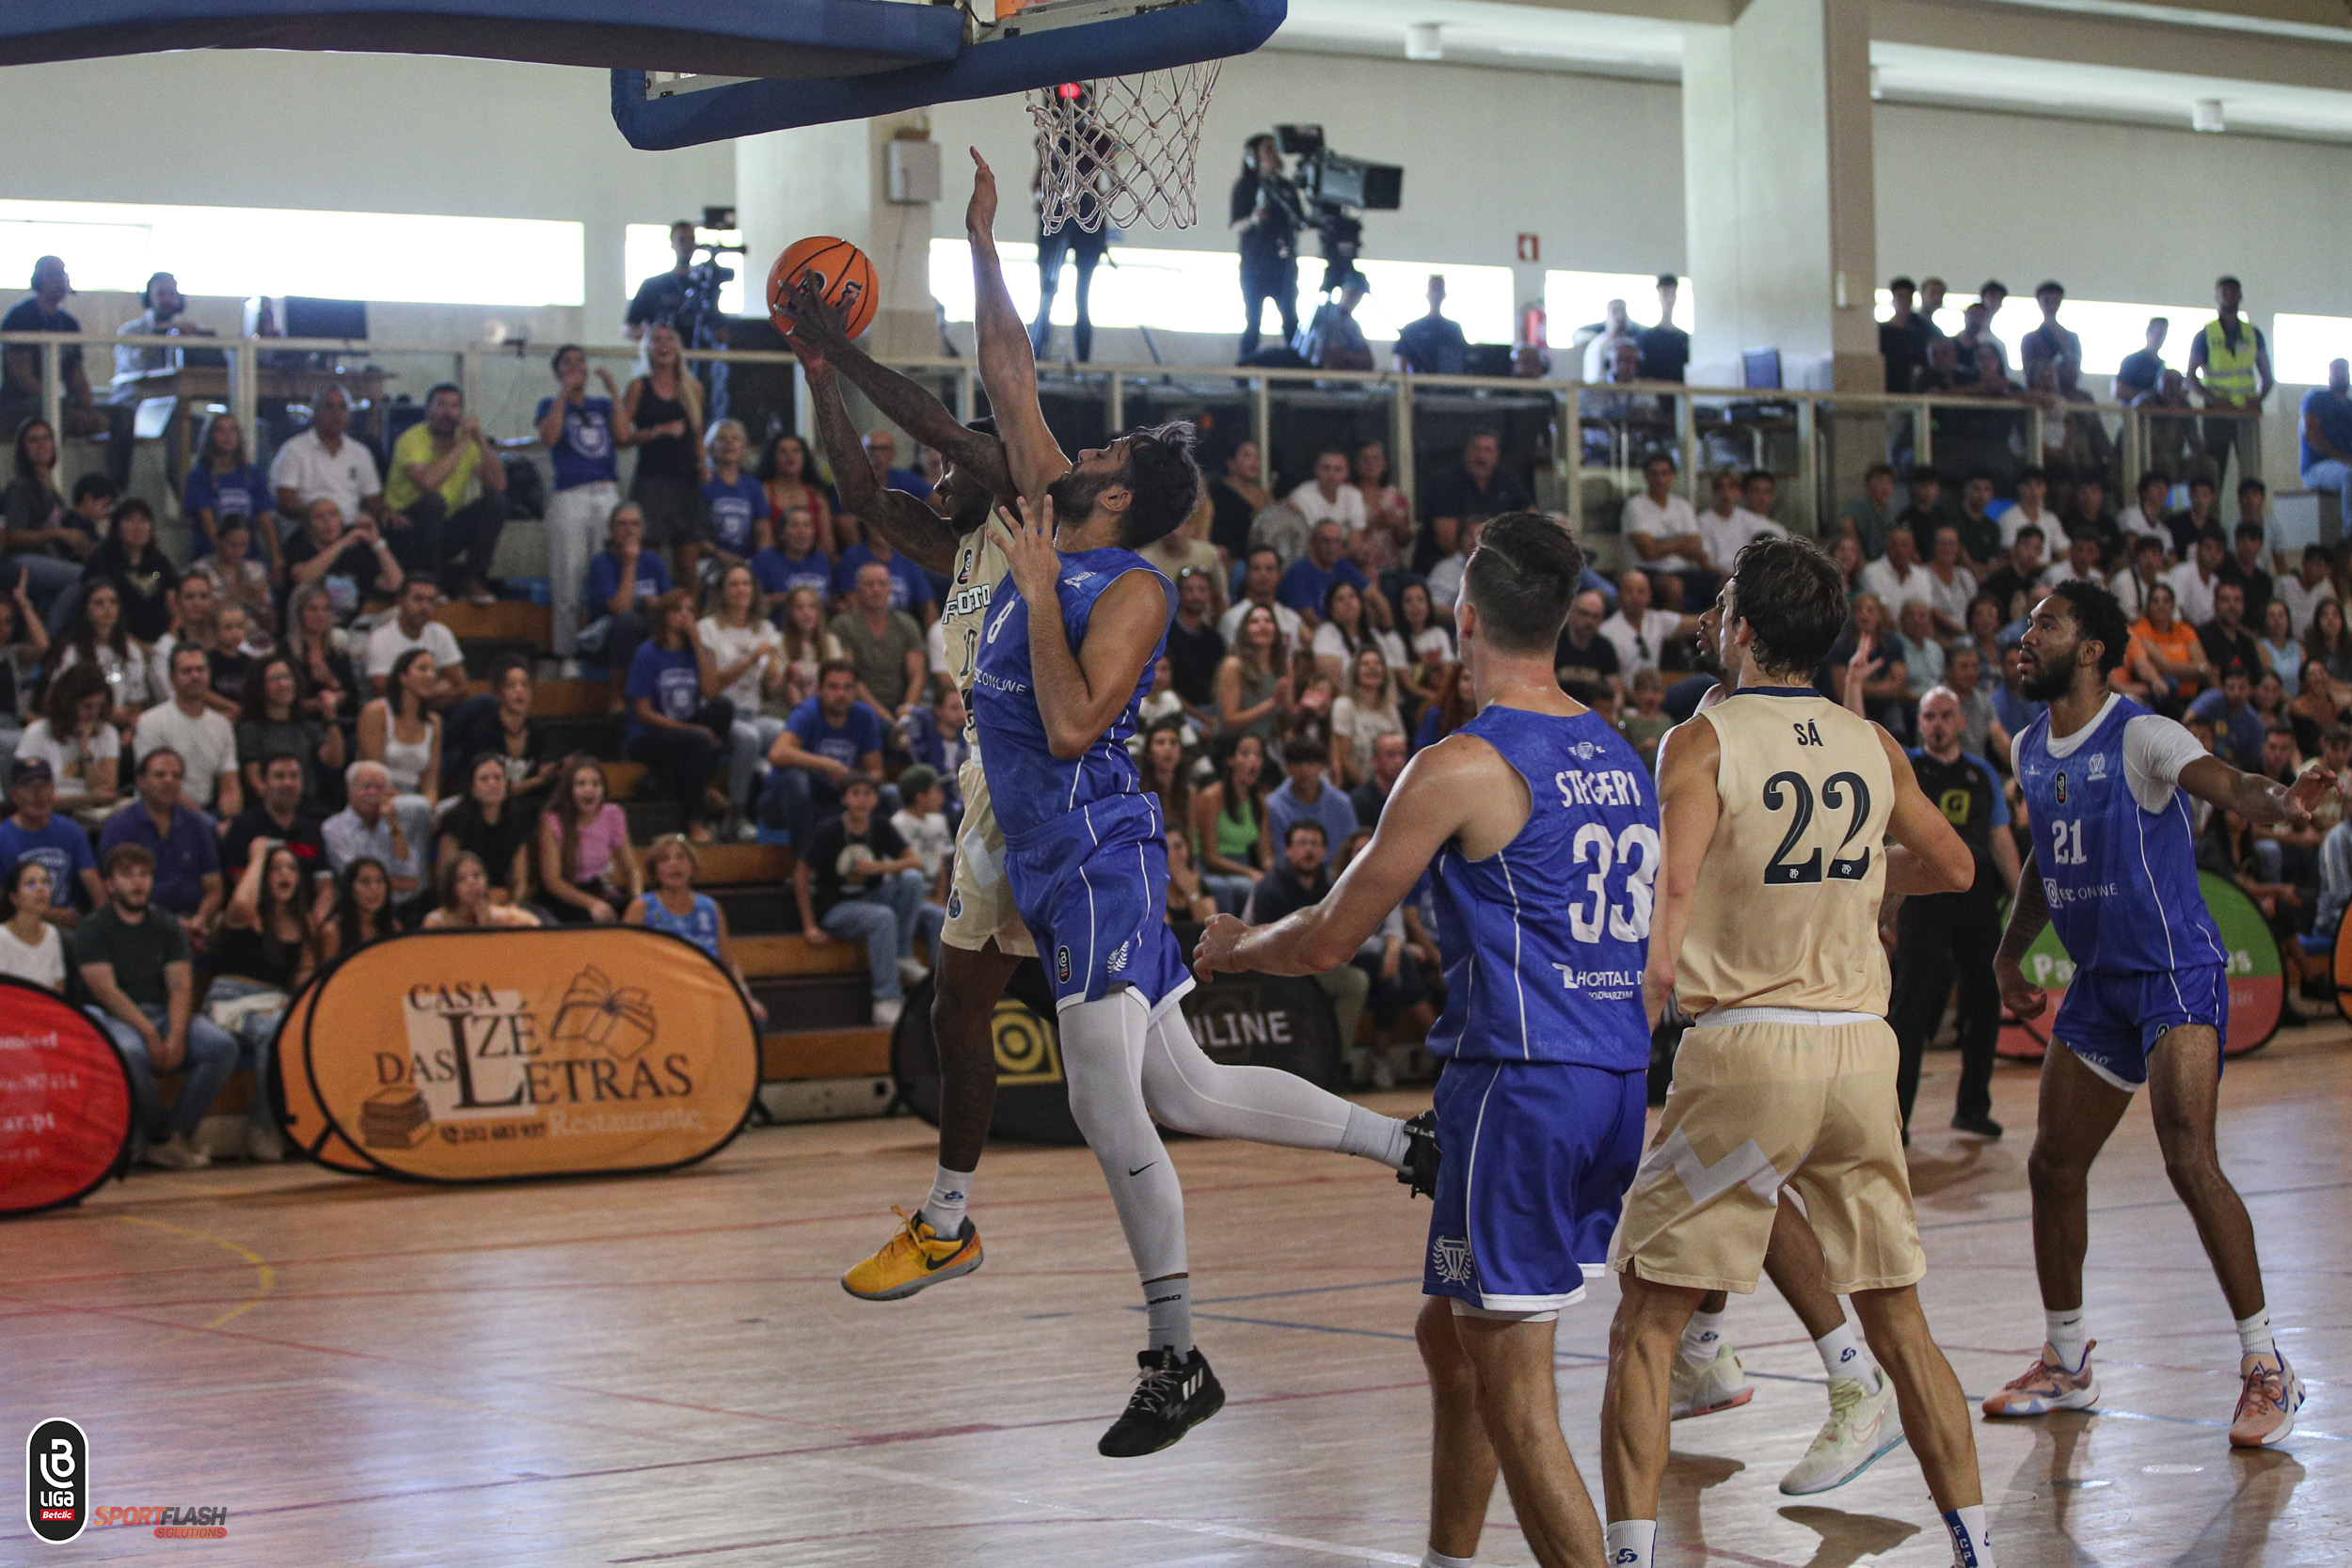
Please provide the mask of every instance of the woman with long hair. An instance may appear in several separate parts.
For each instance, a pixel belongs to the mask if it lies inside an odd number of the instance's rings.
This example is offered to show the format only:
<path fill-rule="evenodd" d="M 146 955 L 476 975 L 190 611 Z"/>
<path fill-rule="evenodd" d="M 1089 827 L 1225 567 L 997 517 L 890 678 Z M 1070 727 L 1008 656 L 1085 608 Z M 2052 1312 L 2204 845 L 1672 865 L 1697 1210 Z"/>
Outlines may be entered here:
<path fill-rule="evenodd" d="M 1279 736 L 1274 749 L 1285 757 L 1290 744 L 1297 738 L 1309 738 L 1323 748 L 1327 758 L 1333 752 L 1333 717 L 1339 698 L 1339 683 L 1329 674 L 1317 668 L 1308 674 Z M 1339 770 L 1334 768 L 1334 783 Z"/>
<path fill-rule="evenodd" d="M 575 755 L 564 764 L 548 811 L 542 816 L 539 833 L 540 879 L 548 895 L 548 907 L 561 924 L 615 924 L 622 909 L 644 890 L 644 869 L 629 840 L 624 809 L 611 800 L 602 765 L 592 757 Z"/>
<path fill-rule="evenodd" d="M 442 719 L 429 705 L 438 679 L 435 657 L 424 648 L 411 648 L 394 662 L 383 696 L 372 699 L 359 710 L 358 750 L 359 759 L 382 764 L 392 778 L 393 808 L 411 845 L 430 844 L 434 809 L 439 799 Z"/>
<path fill-rule="evenodd" d="M 1235 448 L 1216 480 L 1207 488 L 1213 510 L 1209 538 L 1230 562 L 1247 559 L 1252 525 L 1258 515 L 1275 504 L 1275 498 L 1263 483 L 1263 453 L 1255 440 L 1246 439 Z"/>
<path fill-rule="evenodd" d="M 728 800 L 737 812 L 748 810 L 769 750 L 785 728 L 785 718 L 763 713 L 764 706 L 783 689 L 786 667 L 779 632 L 757 614 L 755 579 L 748 563 L 725 566 L 711 594 L 707 613 L 695 626 L 700 648 L 715 668 L 712 679 L 733 707 L 729 757 Z"/>
<path fill-rule="evenodd" d="M 1906 641 L 1890 627 L 1882 600 L 1867 592 L 1854 598 L 1848 626 L 1823 663 L 1831 699 L 1891 729 L 1899 738 L 1908 733 L 1901 706 L 1910 688 Z"/>
<path fill-rule="evenodd" d="M 2310 626 L 2302 638 L 2307 665 L 2315 665 L 2325 670 L 2330 678 L 2338 682 L 2352 681 L 2352 637 L 2347 636 L 2345 614 L 2339 600 L 2324 599 L 2313 605 Z"/>
<path fill-rule="evenodd" d="M 707 818 L 728 812 L 729 801 L 710 799 L 711 781 L 732 737 L 734 705 L 721 691 L 710 654 L 696 638 L 693 602 L 686 590 L 676 589 L 659 596 L 652 609 L 650 633 L 633 656 L 626 689 L 628 705 L 624 756 L 648 767 L 655 788 L 685 808 L 691 838 L 701 844 L 713 841 Z"/>
<path fill-rule="evenodd" d="M 332 592 L 322 582 L 298 586 L 289 597 L 283 643 L 301 677 L 303 713 L 329 724 L 351 725 L 365 691 L 348 652 L 348 634 L 336 624 Z"/>
<path fill-rule="evenodd" d="M 235 732 L 246 800 L 260 800 L 263 760 L 281 752 L 302 760 L 304 800 L 315 803 L 320 798 L 319 784 L 323 776 L 340 777 L 347 759 L 341 728 L 304 715 L 300 677 L 295 661 L 281 650 L 257 660 L 245 684 Z"/>
<path fill-rule="evenodd" d="M 151 644 L 171 629 L 173 617 L 172 596 L 179 585 L 180 574 L 155 542 L 155 519 L 145 501 L 130 497 L 113 507 L 110 532 L 84 563 L 83 577 L 85 596 L 101 581 L 111 583 L 120 595 L 122 619 L 133 636 Z"/>
<path fill-rule="evenodd" d="M 1461 663 L 1448 664 L 1429 703 L 1424 705 L 1412 738 L 1412 748 L 1417 752 L 1455 731 L 1476 715 L 1471 685 Z"/>
<path fill-rule="evenodd" d="M 784 701 L 789 706 L 815 693 L 818 672 L 824 663 L 847 657 L 838 640 L 825 626 L 823 597 L 818 590 L 805 586 L 793 589 L 785 596 L 780 618 L 780 649 L 785 677 Z"/>
<path fill-rule="evenodd" d="M 2266 670 L 2278 675 L 2286 698 L 2291 700 L 2298 691 L 2304 655 L 2303 647 L 2293 635 L 2291 611 L 2284 599 L 2273 597 L 2265 606 L 2257 645 L 2259 654 Z"/>
<path fill-rule="evenodd" d="M 426 914 L 421 924 L 426 928 L 535 928 L 541 924 L 537 917 L 520 905 L 493 899 L 490 878 L 481 858 L 469 851 L 459 851 L 442 863 L 437 879 L 438 897 L 437 907 Z"/>
<path fill-rule="evenodd" d="M 1980 683 L 1987 691 L 1999 685 L 2002 663 L 1999 634 L 2005 624 L 2003 607 L 1993 595 L 1980 594 L 1967 606 L 1967 639 L 1976 646 L 1979 657 Z"/>
<path fill-rule="evenodd" d="M 691 882 L 698 869 L 698 855 L 683 835 L 667 834 L 656 839 L 645 853 L 645 869 L 652 886 L 629 903 L 624 913 L 624 923 L 675 934 L 701 947 L 730 974 L 756 1022 L 764 1025 L 768 1019 L 766 1008 L 753 995 L 748 981 L 731 951 L 731 939 L 725 914 L 715 899 L 695 891 Z"/>
<path fill-rule="evenodd" d="M 373 857 L 359 857 L 346 865 L 340 879 L 335 901 L 327 922 L 320 930 L 323 962 L 380 939 L 398 934 L 398 921 L 392 906 L 392 887 L 385 864 Z"/>
<path fill-rule="evenodd" d="M 629 382 L 613 418 L 615 443 L 639 451 L 629 497 L 642 513 L 645 542 L 657 549 L 685 546 L 698 536 L 707 516 L 700 491 L 705 465 L 701 433 L 705 422 L 701 388 L 683 356 L 677 333 L 669 325 L 654 325 L 646 341 L 646 371 Z"/>
<path fill-rule="evenodd" d="M 532 891 L 531 850 L 535 830 L 525 806 L 514 797 L 507 759 L 498 752 L 485 751 L 475 755 L 469 773 L 467 794 L 441 816 L 437 828 L 436 871 L 445 874 L 460 854 L 472 855 L 487 868 L 489 879 L 486 896 L 494 903 L 528 904 Z"/>
<path fill-rule="evenodd" d="M 791 593 L 803 587 L 815 591 L 821 605 L 832 590 L 834 561 L 820 547 L 811 512 L 798 507 L 773 520 L 774 543 L 757 551 L 751 562 L 759 588 L 762 615 L 781 625 L 781 611 Z"/>
<path fill-rule="evenodd" d="M 118 780 L 121 744 L 120 733 L 107 719 L 111 706 L 105 678 L 92 663 L 62 670 L 49 682 L 42 717 L 27 726 L 18 740 L 17 760 L 40 759 L 50 763 L 55 782 L 56 808 L 69 813 L 89 811 L 103 814 L 120 798 Z"/>
<path fill-rule="evenodd" d="M 1376 644 L 1368 643 L 1359 650 L 1352 663 L 1350 686 L 1333 705 L 1331 731 L 1337 744 L 1332 753 L 1339 787 L 1349 790 L 1372 777 L 1374 744 L 1383 735 L 1406 736 L 1406 729 L 1399 708 L 1396 685 L 1386 657 Z"/>
<path fill-rule="evenodd" d="M 1324 595 L 1321 623 L 1316 629 L 1310 648 L 1318 668 L 1337 681 L 1343 681 L 1357 651 L 1372 642 L 1373 635 L 1362 594 L 1349 582 L 1335 580 Z"/>
<path fill-rule="evenodd" d="M 1240 913 L 1257 881 L 1272 865 L 1271 823 L 1265 804 L 1268 752 L 1263 739 L 1253 733 L 1226 736 L 1217 752 L 1217 779 L 1196 793 L 1192 806 L 1193 835 L 1200 847 L 1202 882 L 1224 913 Z"/>
<path fill-rule="evenodd" d="M 254 530 L 258 555 L 265 559 L 273 578 L 282 580 L 282 562 L 275 495 L 265 471 L 248 459 L 240 422 L 233 414 L 225 411 L 213 415 L 204 426 L 198 460 L 190 467 L 183 490 L 183 512 L 196 523 L 192 555 L 200 559 L 217 549 L 220 520 L 229 515 L 244 515 Z"/>
<path fill-rule="evenodd" d="M 208 1013 L 231 1008 L 237 1021 L 230 1032 L 239 1039 L 241 1064 L 253 1070 L 256 1086 L 266 1084 L 273 1042 L 291 998 L 312 974 L 322 958 L 321 934 L 313 922 L 309 872 L 292 848 L 266 836 L 254 841 L 246 866 L 230 896 L 209 956 L 216 974 L 204 1001 Z M 264 1093 L 255 1093 L 245 1131 L 245 1149 L 248 1159 L 274 1163 L 283 1158 L 283 1143 Z"/>
<path fill-rule="evenodd" d="M 60 928 L 49 919 L 52 905 L 53 875 L 45 863 L 29 856 L 19 860 L 5 877 L 5 923 L 0 923 L 0 974 L 24 980 L 60 995 L 66 990 L 68 970 Z"/>
<path fill-rule="evenodd" d="M 1164 822 L 1170 832 L 1191 832 L 1193 811 L 1190 768 L 1184 753 L 1185 724 L 1180 714 L 1152 721 L 1142 737 L 1138 765 L 1143 792 L 1158 798 Z"/>
<path fill-rule="evenodd" d="M 135 723 L 139 713 L 167 695 L 155 689 L 151 654 L 148 646 L 131 634 L 121 616 L 121 596 L 113 583 L 103 579 L 91 582 L 61 641 L 56 663 L 58 674 L 84 664 L 99 672 L 109 694 L 109 721 L 125 728 Z"/>
<path fill-rule="evenodd" d="M 71 597 L 81 578 L 83 564 L 100 543 L 96 531 L 86 524 L 77 527 L 74 513 L 53 483 L 59 451 L 55 428 L 37 415 L 23 421 L 15 433 L 13 467 L 5 495 L 0 495 L 0 513 L 5 515 L 5 552 L 22 570 L 35 600 L 46 610 L 50 632 L 59 632 L 71 611 Z"/>
<path fill-rule="evenodd" d="M 838 554 L 834 519 L 826 485 L 808 445 L 800 436 L 788 433 L 779 436 L 763 454 L 755 473 L 765 489 L 771 518 L 776 520 L 780 544 L 783 522 L 795 509 L 806 513 L 812 529 L 811 546 L 829 557 Z"/>
<path fill-rule="evenodd" d="M 1398 570 L 1409 557 L 1413 534 L 1412 504 L 1390 481 L 1390 467 L 1386 443 L 1375 439 L 1359 445 L 1352 463 L 1352 483 L 1363 499 L 1367 525 L 1359 538 L 1358 564 L 1377 583 Z"/>
<path fill-rule="evenodd" d="M 0 595 L 0 779 L 4 779 L 24 727 L 24 702 L 34 672 L 43 666 L 52 643 L 39 615 L 34 610 L 24 578 L 21 574 L 8 594 Z"/>
<path fill-rule="evenodd" d="M 2149 704 L 2177 715 L 2211 678 L 2213 671 L 2194 628 L 2176 616 L 2176 593 L 2169 583 L 2156 583 L 2148 590 L 2143 618 L 2132 627 L 2122 676 L 2150 692 Z"/>
<path fill-rule="evenodd" d="M 1236 627 L 1232 649 L 1219 665 L 1216 681 L 1220 730 L 1227 735 L 1248 733 L 1268 743 L 1287 721 L 1293 703 L 1288 646 L 1271 608 L 1253 604 Z"/>
<path fill-rule="evenodd" d="M 1393 671 L 1400 688 L 1400 701 L 1412 721 L 1417 723 L 1420 710 L 1434 698 L 1446 667 L 1456 661 L 1456 648 L 1451 630 L 1438 620 L 1426 584 L 1416 578 L 1406 579 L 1397 594 L 1398 623 L 1397 635 L 1406 648 L 1406 661 Z"/>

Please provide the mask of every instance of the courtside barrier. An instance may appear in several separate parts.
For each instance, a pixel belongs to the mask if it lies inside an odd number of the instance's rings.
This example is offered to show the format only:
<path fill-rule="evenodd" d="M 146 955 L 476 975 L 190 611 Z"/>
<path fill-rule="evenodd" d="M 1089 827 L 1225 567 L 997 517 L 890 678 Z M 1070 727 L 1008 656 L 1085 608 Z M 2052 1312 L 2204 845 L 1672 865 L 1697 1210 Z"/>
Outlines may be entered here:
<path fill-rule="evenodd" d="M 2229 1025 L 2223 1043 L 2224 1055 L 2243 1055 L 2265 1045 L 2277 1030 L 2285 1002 L 2285 974 L 2277 942 L 2257 904 L 2237 885 L 2212 873 L 2201 872 L 2198 879 L 2208 909 L 2220 934 L 2226 957 L 2230 1007 Z M 2007 1059 L 2039 1062 L 2045 1055 L 2052 1024 L 2074 969 L 2053 927 L 2044 927 L 2021 964 L 2027 978 L 2049 993 L 2049 1006 L 2030 1022 L 2005 1017 L 1995 1050 Z M 2341 945 L 2338 950 L 2338 974 L 2344 974 Z"/>
<path fill-rule="evenodd" d="M 761 1072 L 756 1026 L 734 981 L 702 949 L 676 936 L 629 926 L 543 929 L 422 931 L 363 946 L 339 959 L 297 994 L 278 1032 L 271 1093 L 288 1141 L 323 1165 L 349 1172 L 443 1183 L 664 1170 L 704 1159 L 729 1142 L 747 1119 Z"/>
<path fill-rule="evenodd" d="M 76 1202 L 121 1167 L 130 1137 L 133 1104 L 127 1069 L 113 1040 L 84 1014 L 43 988 L 0 975 L 0 1214 L 23 1214 Z"/>

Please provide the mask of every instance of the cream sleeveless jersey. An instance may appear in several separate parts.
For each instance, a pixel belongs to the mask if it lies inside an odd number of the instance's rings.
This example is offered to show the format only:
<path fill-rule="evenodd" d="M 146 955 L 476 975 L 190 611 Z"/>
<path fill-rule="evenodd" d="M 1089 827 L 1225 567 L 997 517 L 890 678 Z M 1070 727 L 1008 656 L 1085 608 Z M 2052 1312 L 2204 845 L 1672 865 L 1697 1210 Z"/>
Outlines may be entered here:
<path fill-rule="evenodd" d="M 1894 797 L 1892 771 L 1877 726 L 1806 688 L 1748 688 L 1695 716 L 1714 727 L 1721 748 L 1717 782 L 1722 812 L 1701 868 L 1691 920 L 1679 955 L 1677 991 L 1683 1008 L 1696 1016 L 1720 1007 L 1760 1006 L 1884 1015 L 1890 973 L 1877 932 L 1884 878 L 1884 841 Z"/>
<path fill-rule="evenodd" d="M 970 699 L 978 646 L 993 586 L 1009 575 L 1009 565 L 989 525 L 967 533 L 958 542 L 949 594 L 942 610 L 941 623 L 948 670 L 965 701 L 966 721 L 962 738 L 976 758 L 980 739 Z"/>

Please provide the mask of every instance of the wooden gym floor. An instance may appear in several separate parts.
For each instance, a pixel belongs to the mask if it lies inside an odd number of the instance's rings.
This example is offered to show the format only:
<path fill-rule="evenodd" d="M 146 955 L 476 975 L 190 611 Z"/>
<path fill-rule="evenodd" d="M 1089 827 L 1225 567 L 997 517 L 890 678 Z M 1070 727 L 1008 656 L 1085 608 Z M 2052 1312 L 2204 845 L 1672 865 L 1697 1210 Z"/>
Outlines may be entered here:
<path fill-rule="evenodd" d="M 373 1182 L 295 1167 L 140 1175 L 73 1210 L 0 1227 L 0 1438 L 67 1415 L 90 1433 L 96 1505 L 228 1506 L 226 1541 L 157 1541 L 147 1528 L 99 1529 L 60 1550 L 0 1523 L 0 1562 L 199 1560 L 240 1564 L 1258 1564 L 1419 1560 L 1425 1515 L 1426 1395 L 1410 1338 L 1428 1210 L 1360 1161 L 1242 1145 L 1182 1141 L 1201 1339 L 1232 1394 L 1226 1411 L 1166 1455 L 1114 1464 L 1092 1445 L 1123 1401 L 1139 1331 L 1136 1286 L 1091 1158 L 1079 1148 L 993 1150 L 977 1188 L 991 1261 L 979 1274 L 898 1305 L 858 1304 L 834 1282 L 929 1181 L 929 1129 L 905 1119 L 752 1132 L 704 1168 L 646 1180 L 452 1192 Z M 2312 1395 L 2290 1450 L 2239 1455 L 2226 1446 L 2237 1354 L 2225 1309 L 2137 1110 L 2095 1174 L 2089 1298 L 2110 1405 L 2101 1414 L 1976 1429 L 2004 1564 L 2234 1567 L 2352 1562 L 2352 1418 L 2337 1383 L 2352 1361 L 2352 1245 L 2343 1215 L 2352 1182 L 2352 1037 L 2337 1026 L 2303 1031 L 2229 1069 L 2223 1152 L 2261 1229 L 2274 1313 Z M 1767 1284 L 1730 1319 L 1758 1392 L 1746 1408 L 1677 1425 L 1660 1561 L 1782 1568 L 1945 1568 L 1949 1551 L 1906 1451 L 1841 1490 L 1795 1505 L 1774 1490 L 1824 1413 L 1818 1361 Z M 1931 1055 L 1914 1171 L 1930 1253 L 1929 1311 L 1972 1398 L 2013 1376 L 2040 1340 L 2023 1168 L 2034 1119 L 2031 1070 L 2005 1064 L 1994 1085 L 2005 1142 L 1972 1146 L 1940 1132 L 1954 1057 Z M 1571 1442 L 1597 1493 L 1596 1425 L 1612 1285 L 1562 1322 L 1558 1382 Z M 1499 1492 L 1482 1561 L 1530 1561 Z"/>

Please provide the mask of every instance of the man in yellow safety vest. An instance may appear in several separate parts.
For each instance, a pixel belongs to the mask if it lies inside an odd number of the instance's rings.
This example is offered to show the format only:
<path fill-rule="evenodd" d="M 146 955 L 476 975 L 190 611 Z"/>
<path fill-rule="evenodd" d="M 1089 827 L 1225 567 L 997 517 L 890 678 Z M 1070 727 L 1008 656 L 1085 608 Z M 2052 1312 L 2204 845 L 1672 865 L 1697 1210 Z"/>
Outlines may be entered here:
<path fill-rule="evenodd" d="M 2257 414 L 2275 385 L 2267 343 L 2259 328 L 2241 315 L 2242 287 L 2236 277 L 2225 276 L 2216 281 L 2217 316 L 2192 340 L 2186 375 L 2202 396 L 2207 408 L 2225 412 L 2203 420 L 2203 437 L 2207 454 L 2215 463 L 2217 483 L 2226 479 L 2231 447 L 2237 446 L 2241 478 L 2259 475 L 2258 420 L 2230 415 Z"/>

